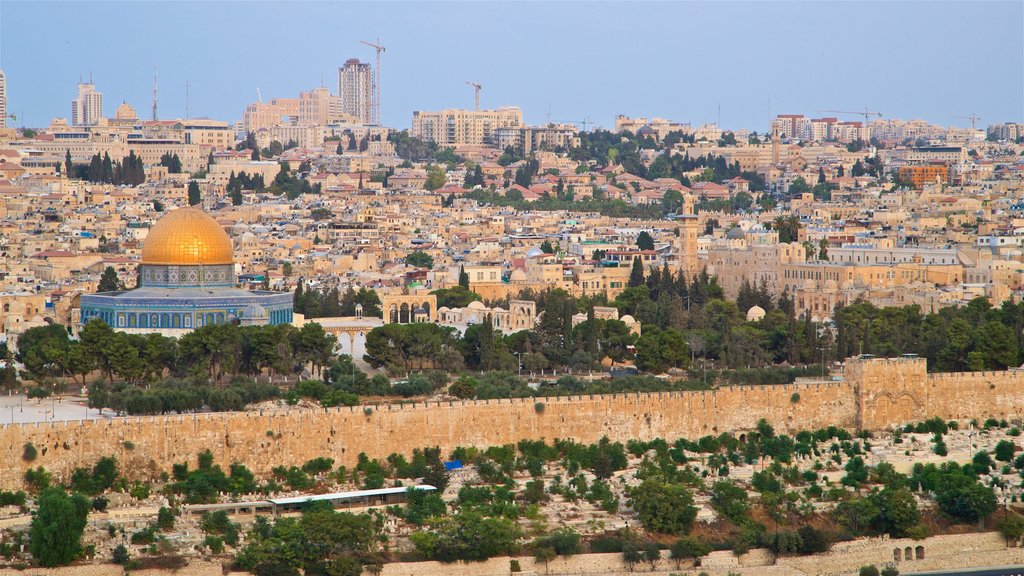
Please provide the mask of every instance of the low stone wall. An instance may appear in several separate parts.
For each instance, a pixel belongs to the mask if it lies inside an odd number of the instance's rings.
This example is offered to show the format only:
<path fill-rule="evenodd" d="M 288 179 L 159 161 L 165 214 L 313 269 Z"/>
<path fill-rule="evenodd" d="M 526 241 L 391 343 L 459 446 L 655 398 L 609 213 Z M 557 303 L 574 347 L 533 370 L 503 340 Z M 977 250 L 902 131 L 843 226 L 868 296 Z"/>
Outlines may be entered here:
<path fill-rule="evenodd" d="M 33 568 L 21 571 L 17 570 L 0 568 L 0 576 L 128 576 L 128 572 L 122 566 L 113 564 L 95 564 L 91 565 L 70 566 L 55 568 Z M 222 576 L 224 571 L 220 563 L 195 561 L 179 570 L 131 570 L 129 576 Z"/>
<path fill-rule="evenodd" d="M 811 556 L 775 557 L 766 550 L 754 550 L 738 558 L 727 552 L 716 552 L 703 559 L 700 568 L 695 568 L 692 562 L 683 562 L 680 567 L 663 552 L 663 556 L 652 571 L 649 563 L 637 563 L 631 573 L 619 554 L 586 554 L 553 560 L 546 567 L 531 557 L 516 557 L 523 574 L 562 576 L 590 574 L 621 575 L 640 573 L 658 574 L 707 572 L 711 576 L 727 576 L 730 572 L 748 576 L 854 576 L 861 566 L 871 564 L 882 567 L 892 562 L 896 548 L 903 554 L 909 547 L 915 559 L 896 562 L 896 566 L 903 572 L 986 566 L 1024 564 L 1024 547 L 1007 548 L 1003 539 L 997 532 L 975 534 L 938 536 L 918 541 L 907 539 L 874 538 L 836 544 L 830 552 Z M 381 576 L 509 576 L 511 557 L 500 557 L 477 563 L 459 563 L 445 564 L 437 562 L 395 563 L 385 565 Z M 925 557 L 916 560 L 919 548 Z"/>

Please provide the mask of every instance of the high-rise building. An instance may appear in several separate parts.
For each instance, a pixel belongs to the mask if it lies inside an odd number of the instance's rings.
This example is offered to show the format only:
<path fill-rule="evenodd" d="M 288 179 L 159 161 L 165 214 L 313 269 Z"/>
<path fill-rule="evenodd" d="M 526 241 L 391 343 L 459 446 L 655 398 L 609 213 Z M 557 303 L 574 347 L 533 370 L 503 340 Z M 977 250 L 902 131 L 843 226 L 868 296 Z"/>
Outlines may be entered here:
<path fill-rule="evenodd" d="M 94 84 L 80 82 L 78 85 L 78 97 L 72 101 L 71 108 L 71 124 L 74 126 L 88 126 L 95 125 L 103 117 L 102 102 L 102 93 L 95 90 Z"/>
<path fill-rule="evenodd" d="M 500 128 L 517 128 L 523 125 L 521 110 L 517 107 L 504 107 L 494 110 L 478 110 L 447 109 L 436 112 L 413 111 L 412 135 L 423 140 L 434 142 L 440 146 L 447 147 L 462 145 L 497 145 L 497 136 L 496 131 Z"/>
<path fill-rule="evenodd" d="M 370 64 L 361 62 L 357 59 L 350 59 L 339 69 L 338 92 L 341 99 L 343 112 L 356 118 L 364 124 L 372 124 L 374 107 L 376 104 L 373 99 L 373 72 Z"/>
<path fill-rule="evenodd" d="M 0 128 L 5 128 L 7 120 L 7 107 L 6 84 L 6 77 L 4 72 L 0 69 Z"/>
<path fill-rule="evenodd" d="M 331 95 L 327 88 L 321 87 L 305 92 L 300 92 L 298 120 L 298 125 L 325 125 L 340 122 L 352 122 L 353 118 L 343 113 L 342 97 Z"/>

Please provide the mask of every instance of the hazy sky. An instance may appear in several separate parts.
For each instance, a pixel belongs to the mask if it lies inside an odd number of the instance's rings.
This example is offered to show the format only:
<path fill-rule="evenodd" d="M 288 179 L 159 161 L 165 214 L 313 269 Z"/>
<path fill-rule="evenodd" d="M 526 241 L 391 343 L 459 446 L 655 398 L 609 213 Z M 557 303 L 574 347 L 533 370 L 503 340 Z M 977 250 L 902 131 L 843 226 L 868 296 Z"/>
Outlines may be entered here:
<path fill-rule="evenodd" d="M 616 114 L 662 117 L 699 124 L 720 118 L 723 127 L 765 130 L 771 114 L 871 108 L 889 117 L 920 118 L 942 124 L 969 125 L 955 116 L 981 115 L 980 124 L 1024 120 L 1024 1 L 984 2 L 515 2 L 355 3 L 300 1 L 256 2 L 65 2 L 0 0 L 0 66 L 8 74 L 8 112 L 19 115 L 18 125 L 42 126 L 55 116 L 68 116 L 78 79 L 92 73 L 108 116 L 125 99 L 145 118 L 150 116 L 154 64 L 159 67 L 159 109 L 161 119 L 185 116 L 185 81 L 190 81 L 190 114 L 235 121 L 261 88 L 263 98 L 290 96 L 322 84 L 337 90 L 337 67 L 353 56 L 372 63 L 374 51 L 358 42 L 378 38 L 387 47 L 382 68 L 383 120 L 388 126 L 409 127 L 412 110 L 473 106 L 473 91 L 466 80 L 483 83 L 482 106 L 520 105 L 528 123 L 584 120 L 611 128 Z"/>

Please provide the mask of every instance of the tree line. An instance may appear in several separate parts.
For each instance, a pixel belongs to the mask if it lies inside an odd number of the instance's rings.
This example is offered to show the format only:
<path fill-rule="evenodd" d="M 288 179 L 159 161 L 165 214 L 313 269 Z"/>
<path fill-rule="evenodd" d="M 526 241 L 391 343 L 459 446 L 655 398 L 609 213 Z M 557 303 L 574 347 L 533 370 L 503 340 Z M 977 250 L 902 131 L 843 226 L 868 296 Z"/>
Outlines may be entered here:
<path fill-rule="evenodd" d="M 108 386 L 120 380 L 134 386 L 155 382 L 168 374 L 181 378 L 192 377 L 218 384 L 240 375 L 257 375 L 265 372 L 287 375 L 297 374 L 307 365 L 317 374 L 333 362 L 334 336 L 325 333 L 320 324 L 310 323 L 299 329 L 287 324 L 259 326 L 243 326 L 233 323 L 203 326 L 176 339 L 153 333 L 142 335 L 116 331 L 100 320 L 94 319 L 84 326 L 78 340 L 72 340 L 64 326 L 57 324 L 31 328 L 18 339 L 18 358 L 25 367 L 23 377 L 39 384 L 50 384 L 61 378 L 68 378 L 84 386 L 89 375 L 98 370 Z"/>
<path fill-rule="evenodd" d="M 104 153 L 102 157 L 97 153 L 93 155 L 87 165 L 73 164 L 69 150 L 67 150 L 64 164 L 66 173 L 71 177 L 99 183 L 134 186 L 141 184 L 145 181 L 145 170 L 141 157 L 135 155 L 134 150 L 130 150 L 130 154 L 119 161 L 112 161 L 108 153 Z"/>

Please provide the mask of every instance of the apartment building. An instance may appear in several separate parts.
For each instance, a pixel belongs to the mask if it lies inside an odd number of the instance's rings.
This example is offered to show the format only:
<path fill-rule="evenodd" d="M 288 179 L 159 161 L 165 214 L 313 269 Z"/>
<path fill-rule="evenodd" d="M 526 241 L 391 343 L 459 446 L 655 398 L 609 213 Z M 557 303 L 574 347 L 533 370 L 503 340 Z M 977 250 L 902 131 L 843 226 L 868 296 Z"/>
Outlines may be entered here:
<path fill-rule="evenodd" d="M 447 109 L 435 112 L 413 111 L 412 135 L 421 139 L 434 142 L 442 147 L 451 147 L 465 145 L 497 146 L 496 130 L 500 128 L 517 128 L 523 126 L 522 113 L 518 107 L 503 107 L 495 110 L 481 110 Z"/>
<path fill-rule="evenodd" d="M 504 127 L 494 130 L 495 145 L 500 149 L 511 147 L 526 155 L 530 154 L 535 150 L 569 149 L 579 143 L 578 130 L 573 124 L 550 124 L 545 126 Z"/>
<path fill-rule="evenodd" d="M 278 125 L 292 123 L 299 117 L 299 100 L 295 98 L 275 98 L 266 103 L 261 101 L 253 103 L 247 106 L 243 114 L 242 126 L 245 132 L 251 132 L 263 128 L 268 128 Z"/>

